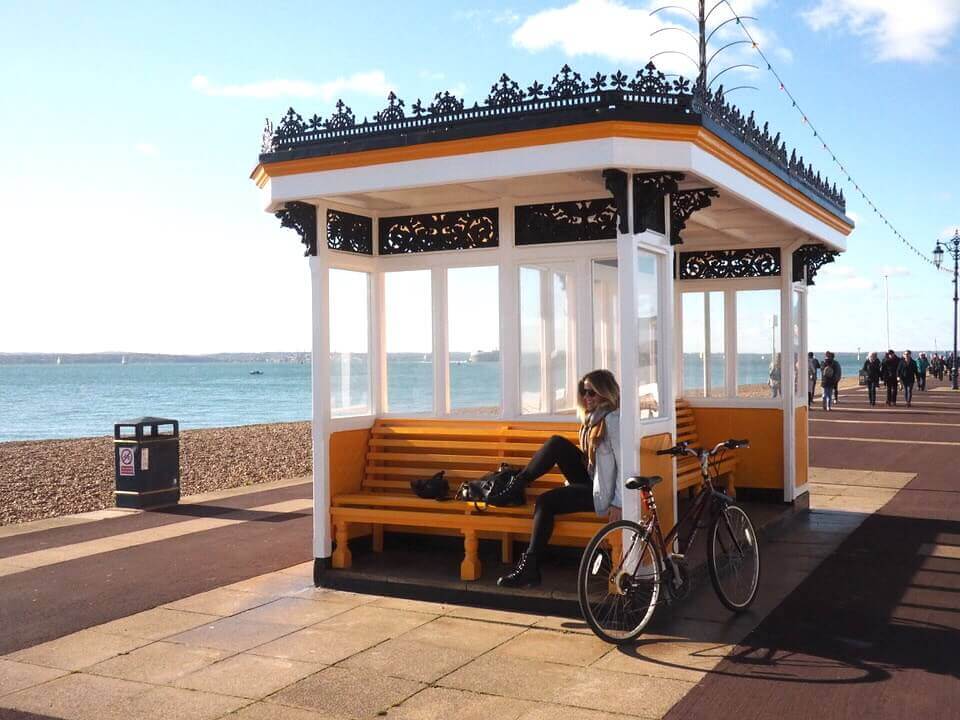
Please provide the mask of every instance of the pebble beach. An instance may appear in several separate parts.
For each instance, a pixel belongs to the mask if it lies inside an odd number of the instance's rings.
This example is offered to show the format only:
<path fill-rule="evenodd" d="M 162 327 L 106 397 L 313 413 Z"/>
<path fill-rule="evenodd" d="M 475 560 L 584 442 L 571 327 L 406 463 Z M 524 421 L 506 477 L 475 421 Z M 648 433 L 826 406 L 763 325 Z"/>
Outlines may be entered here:
<path fill-rule="evenodd" d="M 114 453 L 112 436 L 62 440 L 23 441 L 0 443 L 0 526 L 65 515 L 114 507 Z M 188 495 L 307 475 L 312 471 L 310 422 L 296 422 L 182 431 L 180 446 L 181 492 Z"/>

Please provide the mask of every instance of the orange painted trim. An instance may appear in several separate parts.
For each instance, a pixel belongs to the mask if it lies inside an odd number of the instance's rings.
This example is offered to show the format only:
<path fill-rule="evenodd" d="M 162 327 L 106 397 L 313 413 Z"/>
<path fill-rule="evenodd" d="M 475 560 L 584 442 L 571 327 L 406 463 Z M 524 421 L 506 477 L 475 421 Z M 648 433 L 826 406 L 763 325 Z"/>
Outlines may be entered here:
<path fill-rule="evenodd" d="M 852 231 L 853 227 L 826 210 L 706 129 L 698 126 L 621 121 L 599 122 L 462 139 L 286 161 L 257 165 L 250 176 L 261 189 L 270 178 L 305 173 L 326 171 L 511 149 L 614 137 L 689 142 L 738 170 L 803 211 L 846 236 Z"/>

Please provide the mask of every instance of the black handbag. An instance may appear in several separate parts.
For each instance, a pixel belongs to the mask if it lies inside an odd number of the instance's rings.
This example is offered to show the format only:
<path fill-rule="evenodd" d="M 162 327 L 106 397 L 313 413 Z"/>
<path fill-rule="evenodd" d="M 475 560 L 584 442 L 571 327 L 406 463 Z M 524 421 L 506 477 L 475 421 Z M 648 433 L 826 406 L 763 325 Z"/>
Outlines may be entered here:
<path fill-rule="evenodd" d="M 482 510 L 481 504 L 504 507 L 513 506 L 520 506 L 526 504 L 525 485 L 516 477 L 521 468 L 502 463 L 497 471 L 489 473 L 480 479 L 463 483 L 457 493 L 457 499 L 473 502 L 478 511 Z"/>
<path fill-rule="evenodd" d="M 411 488 L 418 497 L 425 499 L 446 500 L 449 495 L 449 485 L 444 476 L 446 472 L 441 470 L 429 478 L 418 478 L 410 481 Z"/>

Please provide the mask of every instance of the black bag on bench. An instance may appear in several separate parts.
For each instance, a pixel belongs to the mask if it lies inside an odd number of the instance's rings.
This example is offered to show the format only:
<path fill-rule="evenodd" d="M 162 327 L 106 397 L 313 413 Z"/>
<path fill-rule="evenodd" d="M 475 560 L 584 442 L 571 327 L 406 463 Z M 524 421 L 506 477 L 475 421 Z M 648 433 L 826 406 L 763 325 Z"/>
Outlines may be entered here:
<path fill-rule="evenodd" d="M 444 476 L 446 472 L 441 470 L 429 478 L 418 478 L 410 481 L 411 488 L 418 497 L 425 499 L 445 500 L 449 499 L 449 485 Z"/>
<path fill-rule="evenodd" d="M 473 502 L 478 512 L 482 509 L 481 504 L 496 506 L 520 506 L 526 504 L 525 488 L 522 482 L 515 477 L 521 468 L 502 463 L 497 471 L 489 473 L 480 479 L 466 482 L 461 485 L 457 494 L 457 499 Z"/>

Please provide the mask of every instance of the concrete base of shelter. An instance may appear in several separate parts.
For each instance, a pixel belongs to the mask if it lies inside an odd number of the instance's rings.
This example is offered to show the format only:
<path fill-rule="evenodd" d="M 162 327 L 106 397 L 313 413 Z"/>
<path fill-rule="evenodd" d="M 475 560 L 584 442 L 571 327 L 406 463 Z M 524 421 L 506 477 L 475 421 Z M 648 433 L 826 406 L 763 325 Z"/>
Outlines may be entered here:
<path fill-rule="evenodd" d="M 500 560 L 500 541 L 481 539 L 479 552 L 484 571 L 478 581 L 466 582 L 459 579 L 458 570 L 463 551 L 462 538 L 422 535 L 412 533 L 386 533 L 382 552 L 374 552 L 370 538 L 358 538 L 350 543 L 354 561 L 349 569 L 332 569 L 327 557 L 314 560 L 314 582 L 319 587 L 408 599 L 525 612 L 541 613 L 577 618 L 581 618 L 576 589 L 576 575 L 582 551 L 578 548 L 550 547 L 541 561 L 542 584 L 534 588 L 501 588 L 496 580 L 510 568 Z M 807 511 L 808 501 L 805 495 L 793 504 L 753 501 L 739 503 L 749 514 L 761 538 L 777 533 L 793 518 Z M 705 532 L 701 530 L 687 556 L 692 590 L 707 581 Z M 681 499 L 679 511 L 683 513 L 687 500 Z"/>

